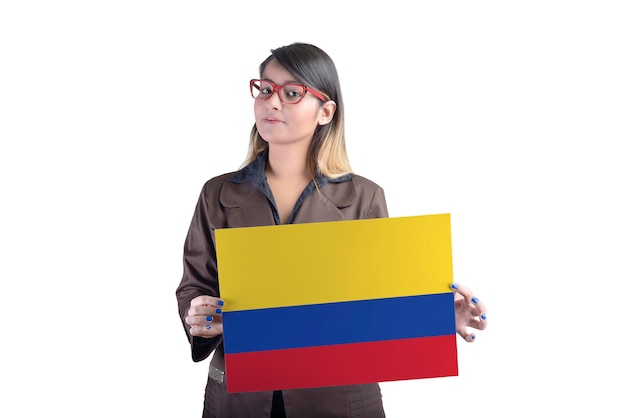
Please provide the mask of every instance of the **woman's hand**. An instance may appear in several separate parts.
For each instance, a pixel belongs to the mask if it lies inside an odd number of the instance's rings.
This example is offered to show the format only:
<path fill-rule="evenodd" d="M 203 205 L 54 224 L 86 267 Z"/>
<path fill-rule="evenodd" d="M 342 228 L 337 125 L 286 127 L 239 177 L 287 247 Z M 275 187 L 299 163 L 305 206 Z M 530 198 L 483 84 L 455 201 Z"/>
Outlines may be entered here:
<path fill-rule="evenodd" d="M 222 307 L 224 303 L 221 299 L 205 295 L 192 299 L 188 313 L 185 321 L 190 327 L 189 333 L 193 336 L 208 338 L 212 338 L 223 333 L 222 320 Z"/>
<path fill-rule="evenodd" d="M 486 305 L 471 293 L 469 289 L 454 282 L 450 286 L 455 293 L 455 305 L 456 327 L 456 332 L 468 342 L 473 342 L 475 339 L 475 334 L 472 332 L 468 332 L 467 327 L 469 327 L 480 330 L 484 330 L 487 326 Z"/>

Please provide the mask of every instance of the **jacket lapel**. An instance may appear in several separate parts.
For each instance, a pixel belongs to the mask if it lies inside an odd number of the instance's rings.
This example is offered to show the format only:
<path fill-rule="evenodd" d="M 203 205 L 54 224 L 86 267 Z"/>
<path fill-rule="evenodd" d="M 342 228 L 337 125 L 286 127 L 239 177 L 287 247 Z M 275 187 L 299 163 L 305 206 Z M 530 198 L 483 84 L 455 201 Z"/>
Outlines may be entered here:
<path fill-rule="evenodd" d="M 354 184 L 352 180 L 337 182 L 328 182 L 319 190 L 314 191 L 303 203 L 295 218 L 294 223 L 327 222 L 344 220 L 343 212 L 339 209 L 347 207 L 353 204 L 356 198 L 356 192 Z"/>
<path fill-rule="evenodd" d="M 220 202 L 225 209 L 225 226 L 230 228 L 273 225 L 275 224 L 270 202 L 264 194 L 250 182 L 238 183 L 226 181 L 220 192 Z M 343 220 L 344 217 L 340 208 L 344 208 L 353 204 L 356 198 L 356 190 L 352 180 L 337 182 L 328 182 L 305 199 L 300 208 L 293 223 L 303 223 L 337 221 Z"/>
<path fill-rule="evenodd" d="M 223 186 L 220 192 L 220 202 L 223 206 L 225 212 L 224 217 L 225 227 L 231 228 L 274 225 L 275 223 L 272 211 L 271 205 L 266 196 L 257 188 L 252 186 L 251 182 L 237 183 L 226 181 Z"/>

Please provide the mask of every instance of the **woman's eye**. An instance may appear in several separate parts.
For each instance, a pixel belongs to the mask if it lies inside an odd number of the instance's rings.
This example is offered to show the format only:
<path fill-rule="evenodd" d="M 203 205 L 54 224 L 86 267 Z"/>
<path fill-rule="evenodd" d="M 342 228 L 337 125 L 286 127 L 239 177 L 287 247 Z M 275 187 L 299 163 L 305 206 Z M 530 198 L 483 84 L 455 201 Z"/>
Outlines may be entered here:
<path fill-rule="evenodd" d="M 298 90 L 287 90 L 287 96 L 290 97 L 300 97 L 302 93 Z"/>

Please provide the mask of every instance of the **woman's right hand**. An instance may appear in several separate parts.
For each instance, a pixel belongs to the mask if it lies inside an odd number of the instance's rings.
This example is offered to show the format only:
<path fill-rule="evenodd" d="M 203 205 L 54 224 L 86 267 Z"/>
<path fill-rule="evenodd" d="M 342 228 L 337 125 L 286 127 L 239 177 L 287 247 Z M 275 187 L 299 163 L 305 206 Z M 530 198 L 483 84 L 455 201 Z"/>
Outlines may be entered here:
<path fill-rule="evenodd" d="M 207 295 L 203 295 L 192 299 L 188 314 L 184 321 L 190 326 L 189 333 L 193 336 L 208 338 L 212 338 L 223 333 L 222 320 L 222 307 L 224 303 L 221 299 Z"/>

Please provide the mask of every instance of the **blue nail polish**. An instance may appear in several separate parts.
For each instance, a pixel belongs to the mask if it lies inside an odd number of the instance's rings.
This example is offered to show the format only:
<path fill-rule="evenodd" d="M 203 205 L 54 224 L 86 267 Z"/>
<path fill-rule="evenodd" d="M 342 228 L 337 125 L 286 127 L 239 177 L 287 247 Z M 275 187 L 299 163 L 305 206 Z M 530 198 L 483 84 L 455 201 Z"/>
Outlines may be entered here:
<path fill-rule="evenodd" d="M 471 299 L 474 304 L 475 302 L 475 304 L 479 302 L 479 299 L 475 297 L 471 297 L 473 298 Z"/>
<path fill-rule="evenodd" d="M 452 283 L 450 286 L 451 288 L 456 290 L 457 288 L 458 290 L 458 285 L 456 283 Z"/>
<path fill-rule="evenodd" d="M 210 325 L 206 325 L 206 329 L 210 329 L 212 327 Z"/>
<path fill-rule="evenodd" d="M 471 338 L 473 340 L 475 340 L 475 335 L 472 335 Z"/>
<path fill-rule="evenodd" d="M 219 306 L 223 306 L 224 305 L 224 301 L 220 300 L 218 300 L 218 304 Z"/>
<path fill-rule="evenodd" d="M 217 314 L 221 314 L 222 313 L 222 309 L 221 308 L 217 308 L 216 311 Z"/>
<path fill-rule="evenodd" d="M 210 315 L 206 317 L 206 321 L 212 321 L 213 317 Z"/>
<path fill-rule="evenodd" d="M 481 317 L 482 320 L 486 320 L 487 318 L 485 314 L 482 314 Z"/>

